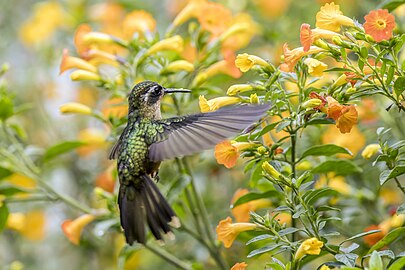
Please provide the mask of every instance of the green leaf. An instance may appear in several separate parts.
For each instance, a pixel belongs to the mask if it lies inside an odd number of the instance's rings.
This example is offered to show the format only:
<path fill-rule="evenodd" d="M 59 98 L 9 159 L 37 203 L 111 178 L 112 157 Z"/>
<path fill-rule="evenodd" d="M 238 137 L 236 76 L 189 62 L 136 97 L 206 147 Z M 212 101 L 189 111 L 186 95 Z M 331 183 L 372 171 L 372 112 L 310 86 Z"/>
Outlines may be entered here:
<path fill-rule="evenodd" d="M 350 69 L 337 67 L 333 67 L 335 68 L 328 69 L 323 72 L 327 72 L 338 71 L 343 72 L 349 72 L 353 71 Z"/>
<path fill-rule="evenodd" d="M 402 257 L 400 258 L 393 263 L 388 269 L 389 270 L 403 270 L 405 266 L 405 257 Z"/>
<path fill-rule="evenodd" d="M 331 124 L 335 124 L 335 121 L 333 119 L 329 118 L 314 118 L 305 123 L 306 126 L 311 125 L 318 125 Z"/>
<path fill-rule="evenodd" d="M 355 265 L 355 262 L 358 256 L 358 255 L 351 253 L 345 253 L 343 254 L 336 254 L 335 257 L 337 261 L 341 262 L 347 266 L 352 267 L 356 266 Z"/>
<path fill-rule="evenodd" d="M 313 169 L 312 168 L 312 173 L 321 173 L 334 172 L 338 175 L 346 175 L 356 173 L 361 173 L 362 169 L 351 161 L 349 160 L 339 160 L 335 159 L 337 160 L 328 160 L 322 163 Z"/>
<path fill-rule="evenodd" d="M 283 229 L 279 231 L 278 232 L 279 235 L 282 236 L 294 233 L 301 230 L 297 229 L 299 228 L 289 227 L 285 229 Z"/>
<path fill-rule="evenodd" d="M 267 263 L 266 265 L 266 269 L 279 270 L 284 270 L 284 268 L 280 265 L 276 263 Z"/>
<path fill-rule="evenodd" d="M 281 193 L 275 190 L 271 190 L 263 193 L 251 192 L 247 194 L 240 197 L 232 206 L 232 208 L 233 208 L 241 204 L 247 203 L 247 202 L 260 199 L 268 199 L 274 197 L 279 197 Z"/>
<path fill-rule="evenodd" d="M 393 65 L 389 67 L 387 76 L 386 81 L 386 85 L 390 85 L 390 84 L 392 81 L 395 71 L 395 67 Z"/>
<path fill-rule="evenodd" d="M 296 186 L 299 188 L 300 188 L 302 184 L 312 180 L 313 178 L 313 176 L 311 172 L 310 171 L 306 171 L 301 175 L 299 176 L 296 182 Z"/>
<path fill-rule="evenodd" d="M 301 159 L 306 157 L 309 156 L 329 156 L 340 153 L 352 155 L 352 153 L 347 149 L 343 147 L 332 144 L 326 144 L 324 145 L 319 145 L 311 147 L 304 152 L 301 157 Z"/>
<path fill-rule="evenodd" d="M 273 123 L 272 123 L 268 125 L 260 131 L 256 137 L 257 138 L 258 138 L 269 132 L 275 128 L 278 124 L 280 122 L 275 122 Z"/>
<path fill-rule="evenodd" d="M 399 96 L 403 93 L 404 90 L 405 92 L 405 76 L 402 76 L 397 78 L 394 84 L 394 90 L 396 95 Z"/>
<path fill-rule="evenodd" d="M 69 141 L 58 144 L 57 144 L 48 148 L 43 157 L 44 161 L 48 161 L 62 154 L 66 153 L 75 149 L 86 144 L 86 143 L 78 141 Z"/>
<path fill-rule="evenodd" d="M 371 230 L 369 231 L 360 233 L 353 236 L 347 239 L 346 239 L 339 244 L 341 245 L 346 242 L 351 241 L 358 238 L 368 235 L 380 232 L 380 230 Z"/>
<path fill-rule="evenodd" d="M 260 235 L 253 238 L 246 242 L 246 245 L 248 245 L 255 242 L 271 238 L 273 237 L 273 235 L 267 234 L 262 234 L 264 235 Z"/>
<path fill-rule="evenodd" d="M 5 184 L 5 185 L 0 186 L 0 194 L 7 196 L 11 196 L 18 193 L 28 193 L 32 191 L 33 190 L 27 189 L 26 189 L 15 186 L 9 184 Z"/>
<path fill-rule="evenodd" d="M 372 246 L 368 252 L 368 253 L 372 253 L 373 251 L 378 250 L 388 245 L 394 241 L 399 239 L 405 236 L 405 229 L 404 227 L 400 227 L 395 229 L 390 232 L 382 239 L 374 245 Z"/>
<path fill-rule="evenodd" d="M 317 189 L 315 190 L 311 190 L 307 192 L 303 195 L 303 199 L 308 205 L 312 205 L 319 199 L 323 197 L 330 197 L 335 196 L 339 194 L 337 191 L 327 187 L 325 188 Z"/>
<path fill-rule="evenodd" d="M 379 270 L 383 269 L 383 265 L 382 260 L 380 256 L 377 251 L 373 251 L 373 252 L 370 259 L 369 264 L 369 270 Z"/>
<path fill-rule="evenodd" d="M 5 168 L 1 167 L 0 168 L 0 180 L 5 178 L 11 175 L 12 173 L 11 171 Z"/>
<path fill-rule="evenodd" d="M 383 171 L 380 175 L 380 185 L 382 185 L 389 180 L 398 176 L 405 174 L 405 165 L 397 165 L 391 170 L 387 170 Z"/>
<path fill-rule="evenodd" d="M 405 203 L 402 204 L 397 208 L 396 213 L 397 215 L 404 214 L 405 214 Z"/>
<path fill-rule="evenodd" d="M 247 258 L 250 258 L 256 255 L 262 254 L 273 250 L 278 248 L 281 245 L 275 244 L 271 244 L 264 247 L 254 250 L 247 255 Z"/>
<path fill-rule="evenodd" d="M 4 202 L 3 204 L 0 208 L 0 233 L 3 230 L 6 224 L 8 217 L 9 213 L 7 205 Z"/>
<path fill-rule="evenodd" d="M 383 2 L 381 3 L 383 4 L 379 5 L 382 9 L 388 9 L 389 13 L 390 12 L 394 10 L 398 7 L 403 4 L 405 4 L 405 0 L 387 0 Z"/>

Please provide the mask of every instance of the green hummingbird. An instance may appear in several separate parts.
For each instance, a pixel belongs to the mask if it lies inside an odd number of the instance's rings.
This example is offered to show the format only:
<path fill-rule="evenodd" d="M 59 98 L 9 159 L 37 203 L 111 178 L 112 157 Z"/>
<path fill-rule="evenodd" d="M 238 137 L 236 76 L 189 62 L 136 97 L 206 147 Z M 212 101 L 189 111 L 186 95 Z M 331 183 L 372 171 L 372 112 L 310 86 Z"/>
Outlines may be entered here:
<path fill-rule="evenodd" d="M 158 179 L 158 171 L 161 161 L 192 154 L 212 147 L 225 139 L 235 135 L 264 116 L 270 105 L 245 105 L 226 107 L 216 111 L 162 119 L 161 115 L 160 104 L 162 98 L 165 94 L 179 92 L 190 92 L 190 90 L 176 89 L 167 89 L 155 82 L 145 81 L 134 86 L 128 98 L 129 107 L 127 124 L 121 135 L 111 151 L 109 159 L 117 159 L 117 167 L 120 185 L 118 199 L 121 225 L 124 231 L 127 243 L 131 245 L 135 242 L 144 244 L 146 240 L 145 231 L 146 222 L 151 232 L 157 240 L 162 240 L 163 234 L 171 234 L 171 227 L 180 227 L 180 222 L 169 204 L 160 192 L 155 183 Z"/>

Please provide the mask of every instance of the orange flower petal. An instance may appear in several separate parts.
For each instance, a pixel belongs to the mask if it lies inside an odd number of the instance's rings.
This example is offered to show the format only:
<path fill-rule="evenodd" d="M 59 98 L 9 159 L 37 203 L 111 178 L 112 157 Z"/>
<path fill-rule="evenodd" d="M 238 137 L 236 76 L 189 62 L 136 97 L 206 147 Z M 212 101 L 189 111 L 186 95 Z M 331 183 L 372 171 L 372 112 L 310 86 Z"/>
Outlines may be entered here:
<path fill-rule="evenodd" d="M 354 125 L 357 123 L 358 115 L 358 113 L 355 106 L 353 105 L 349 105 L 351 106 L 345 106 L 342 110 L 342 114 L 338 119 L 336 123 L 336 125 L 339 129 L 341 133 L 349 133 Z"/>
<path fill-rule="evenodd" d="M 222 164 L 227 168 L 231 168 L 235 166 L 238 158 L 239 154 L 236 147 L 232 146 L 231 142 L 228 140 L 223 142 L 216 145 L 215 150 L 215 157 L 218 163 L 218 164 Z"/>
<path fill-rule="evenodd" d="M 364 27 L 366 34 L 370 34 L 374 39 L 375 41 L 379 42 L 383 40 L 389 40 L 392 36 L 392 32 L 395 27 L 395 17 L 386 10 L 378 9 L 380 10 L 375 10 L 371 12 L 363 18 L 365 19 Z"/>

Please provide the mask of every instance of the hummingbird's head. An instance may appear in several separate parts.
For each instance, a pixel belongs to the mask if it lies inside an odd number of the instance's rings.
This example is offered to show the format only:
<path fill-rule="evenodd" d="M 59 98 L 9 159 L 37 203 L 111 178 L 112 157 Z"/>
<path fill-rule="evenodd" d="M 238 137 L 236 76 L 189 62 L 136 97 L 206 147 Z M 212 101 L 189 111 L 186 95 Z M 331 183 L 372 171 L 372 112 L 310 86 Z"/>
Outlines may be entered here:
<path fill-rule="evenodd" d="M 138 110 L 144 117 L 153 118 L 160 118 L 160 102 L 163 96 L 168 93 L 183 92 L 190 92 L 189 90 L 177 89 L 167 89 L 155 82 L 149 81 L 144 81 L 135 85 L 130 94 L 128 98 L 129 108 L 129 113 Z"/>

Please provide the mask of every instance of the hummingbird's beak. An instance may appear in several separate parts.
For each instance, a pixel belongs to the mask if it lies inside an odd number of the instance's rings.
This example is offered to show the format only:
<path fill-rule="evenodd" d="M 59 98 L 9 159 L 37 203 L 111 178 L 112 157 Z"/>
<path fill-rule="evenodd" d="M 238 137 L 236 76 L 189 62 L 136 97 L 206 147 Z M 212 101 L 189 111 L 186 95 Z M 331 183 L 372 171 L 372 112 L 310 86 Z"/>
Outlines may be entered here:
<path fill-rule="evenodd" d="M 172 93 L 191 93 L 191 90 L 185 89 L 180 89 L 170 88 L 166 88 L 164 91 L 165 94 Z"/>

